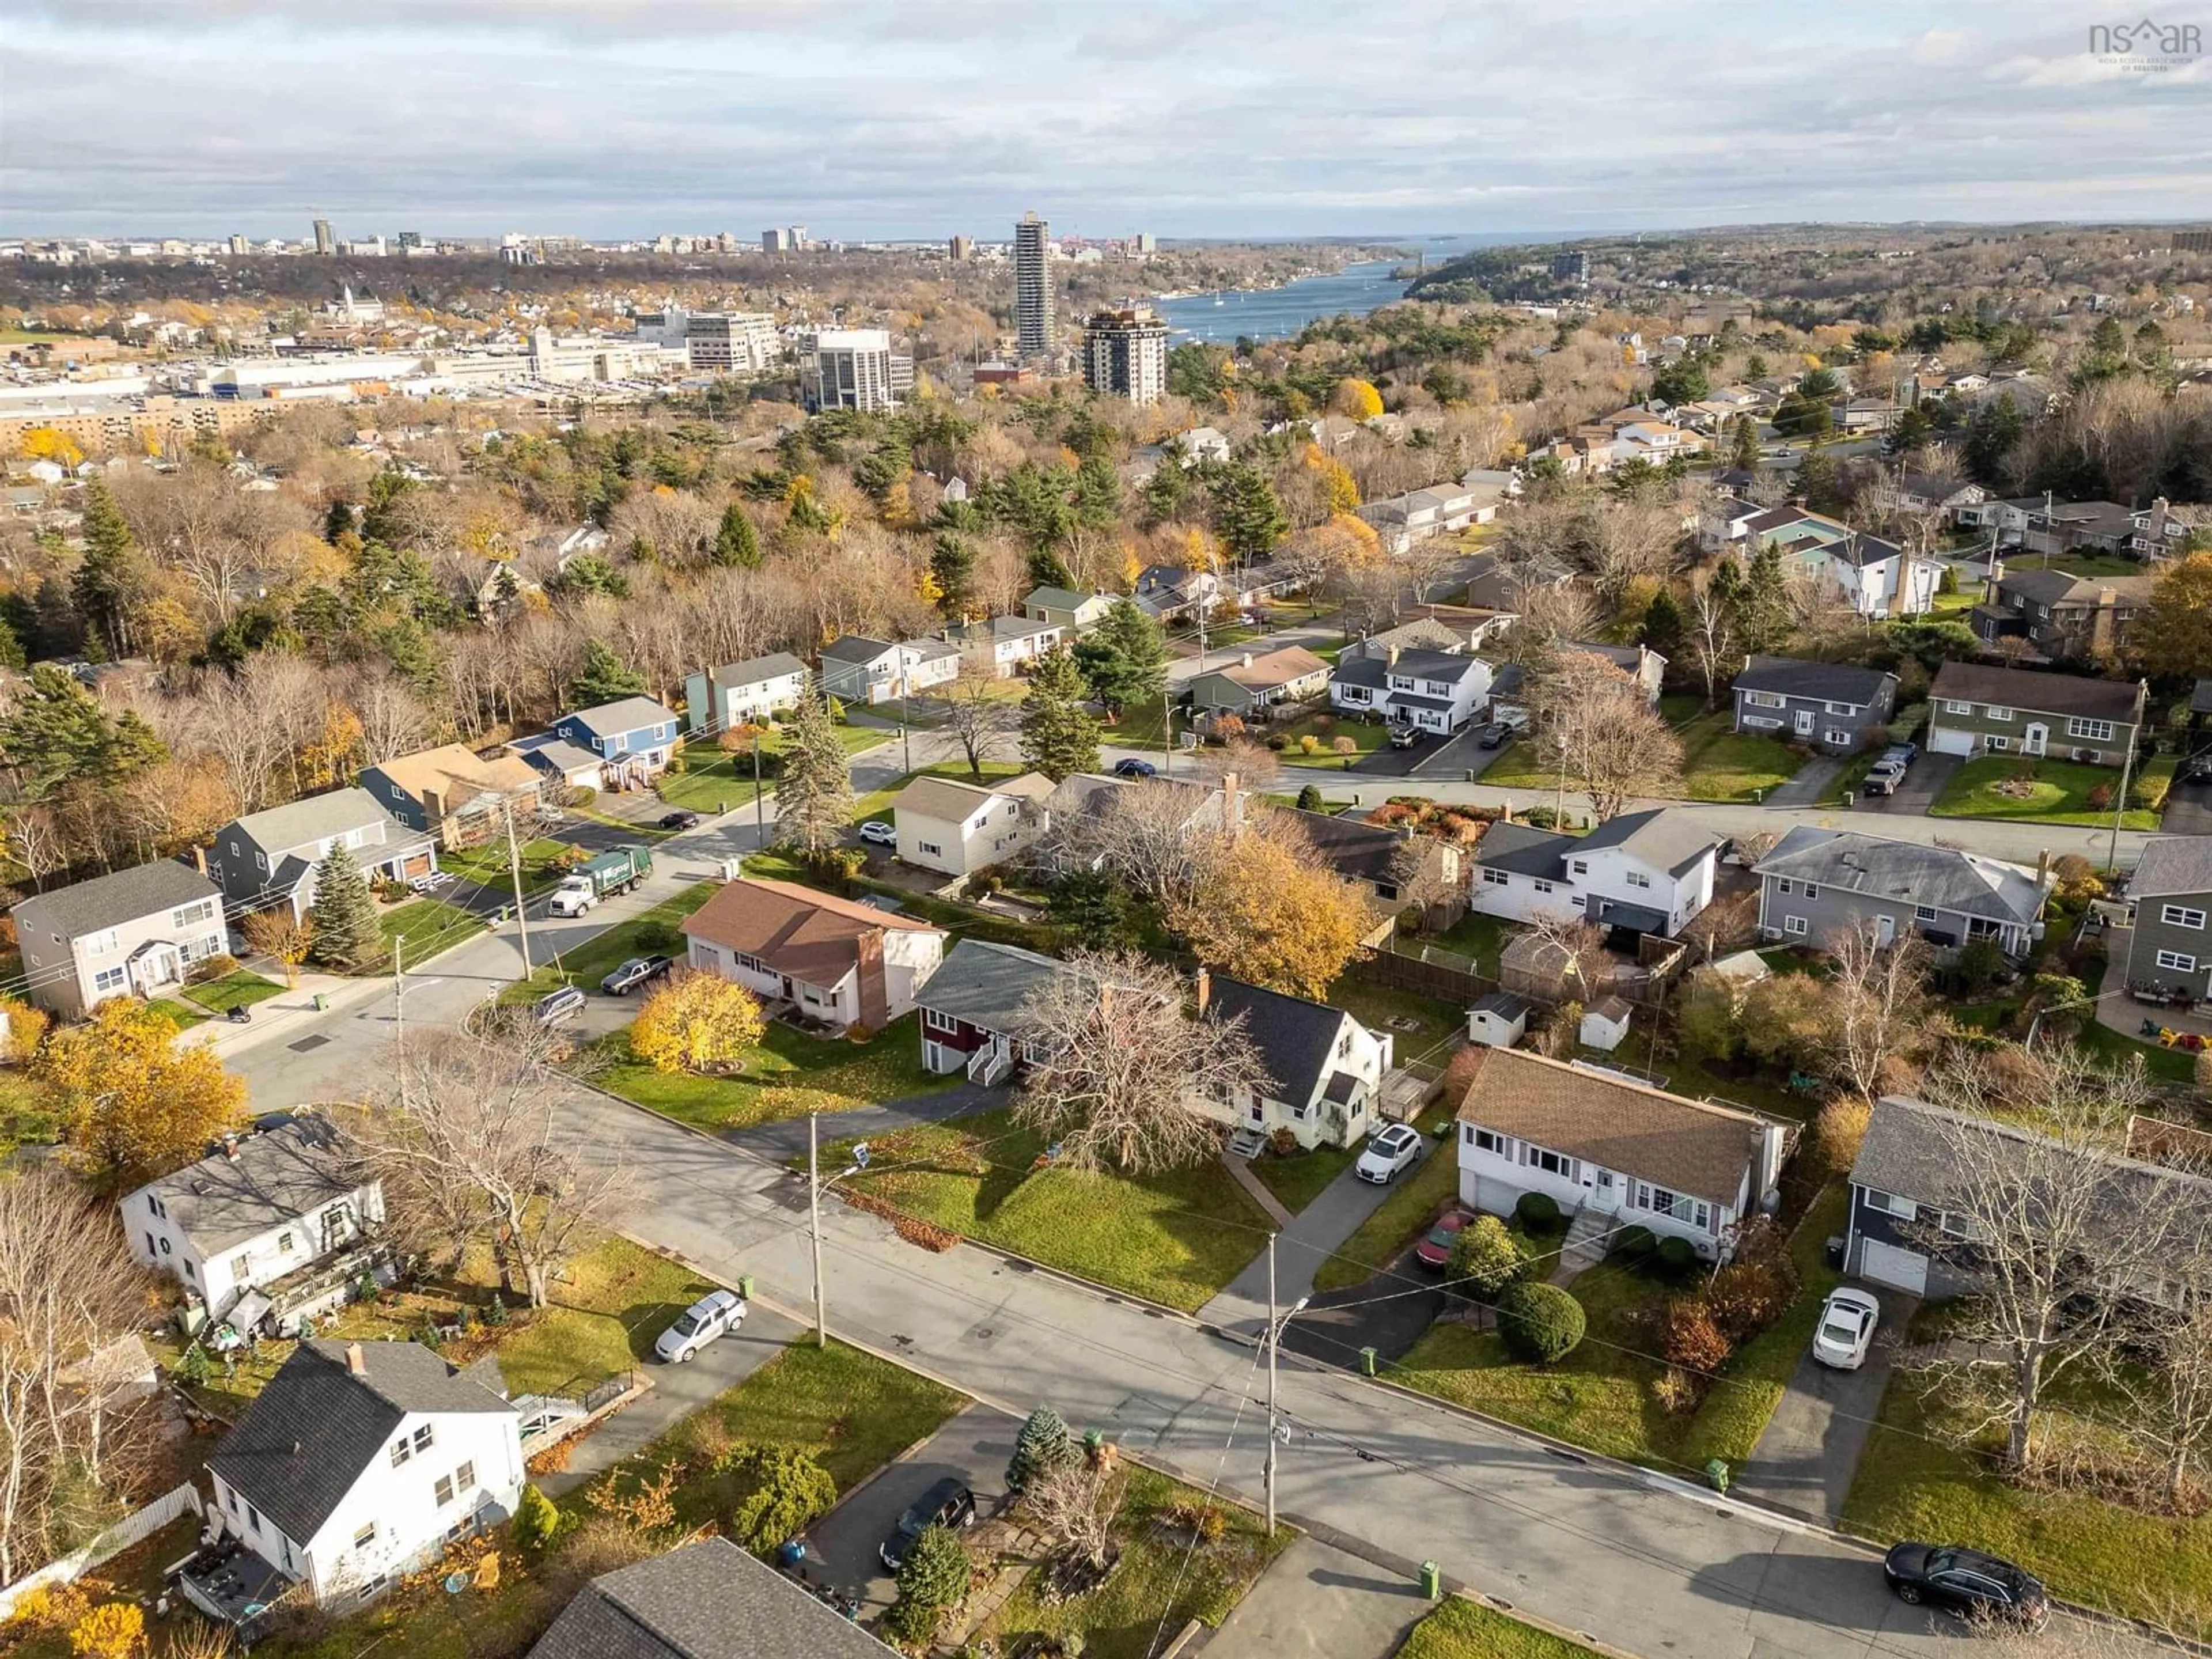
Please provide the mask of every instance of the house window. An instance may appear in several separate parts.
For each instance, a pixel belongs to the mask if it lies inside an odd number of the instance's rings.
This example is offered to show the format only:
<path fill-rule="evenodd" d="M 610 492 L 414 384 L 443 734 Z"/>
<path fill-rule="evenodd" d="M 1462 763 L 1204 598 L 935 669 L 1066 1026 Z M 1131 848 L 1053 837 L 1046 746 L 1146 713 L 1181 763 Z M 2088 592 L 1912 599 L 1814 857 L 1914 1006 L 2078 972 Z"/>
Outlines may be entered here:
<path fill-rule="evenodd" d="M 188 1281 L 196 1279 L 196 1273 L 192 1263 L 188 1259 L 180 1262 L 184 1275 Z M 162 1254 L 167 1255 L 170 1253 L 167 1241 L 164 1240 L 162 1245 Z"/>
<path fill-rule="evenodd" d="M 1836 728 L 1829 728 L 1825 734 L 1825 741 L 1831 745 L 1840 746 L 1846 745 L 1850 743 L 1851 738 L 1850 732 Z"/>
<path fill-rule="evenodd" d="M 1863 1200 L 1866 1209 L 1905 1221 L 1914 1220 L 1917 1214 L 1917 1206 L 1911 1200 L 1876 1189 L 1863 1189 Z"/>
<path fill-rule="evenodd" d="M 251 1530 L 258 1533 L 261 1529 L 262 1517 L 257 1509 L 248 1501 L 246 1505 L 247 1522 Z"/>
<path fill-rule="evenodd" d="M 1504 870 L 1492 867 L 1484 867 L 1482 873 L 1485 884 L 1504 887 L 1510 884 L 1510 873 Z"/>
<path fill-rule="evenodd" d="M 250 1258 L 247 1254 L 242 1253 L 233 1258 L 230 1263 L 230 1270 L 234 1279 L 245 1279 L 250 1273 Z"/>
<path fill-rule="evenodd" d="M 1564 1178 L 1572 1178 L 1574 1160 L 1565 1156 L 1534 1145 L 1527 1146 L 1525 1162 L 1529 1166 Z"/>
<path fill-rule="evenodd" d="M 127 981 L 126 970 L 120 966 L 100 970 L 94 975 L 93 982 L 96 996 L 122 992 Z"/>
<path fill-rule="evenodd" d="M 2192 955 L 2169 951 L 2159 951 L 2156 958 L 2157 965 L 2162 969 L 2187 973 L 2195 971 L 2197 959 Z"/>
<path fill-rule="evenodd" d="M 441 1508 L 450 1504 L 455 1494 L 454 1478 L 451 1475 L 441 1475 L 435 1480 L 434 1491 L 436 1506 Z"/>
<path fill-rule="evenodd" d="M 2166 925 L 2197 930 L 2204 929 L 2207 918 L 2205 911 L 2185 906 L 2168 904 L 2162 908 L 2161 921 Z"/>
<path fill-rule="evenodd" d="M 421 1426 L 413 1433 L 412 1441 L 413 1449 L 418 1453 L 428 1449 L 434 1442 L 434 1432 L 432 1425 L 427 1424 Z"/>
<path fill-rule="evenodd" d="M 1915 909 L 1915 918 L 1917 922 L 1932 923 L 1938 920 L 1938 912 L 1935 908 L 1924 905 L 1916 905 Z"/>
<path fill-rule="evenodd" d="M 2069 736 L 2096 741 L 2109 740 L 2115 733 L 2115 725 L 2112 721 L 2074 718 L 2069 720 Z"/>
<path fill-rule="evenodd" d="M 1973 706 L 1971 702 L 1956 702 L 1946 700 L 1943 704 L 1944 713 L 1960 715 L 1970 715 Z"/>
<path fill-rule="evenodd" d="M 1550 880 L 1537 878 L 1533 881 L 1534 890 L 1542 894 L 1548 894 L 1554 891 L 1555 884 Z"/>
<path fill-rule="evenodd" d="M 1831 715 L 1846 716 L 1853 713 L 1856 706 L 1846 703 L 1830 702 L 1824 704 L 1824 712 Z"/>
<path fill-rule="evenodd" d="M 149 1211 L 157 1216 L 165 1218 L 166 1213 L 157 1196 L 149 1192 L 148 1197 Z"/>
<path fill-rule="evenodd" d="M 2010 722 L 2014 717 L 2014 710 L 2009 708 L 1990 706 L 1986 708 L 1986 718 L 1994 722 Z"/>
<path fill-rule="evenodd" d="M 940 1013 L 934 1010 L 924 1008 L 923 1012 L 923 1024 L 925 1029 L 948 1035 L 957 1034 L 960 1022 L 951 1017 Z"/>
<path fill-rule="evenodd" d="M 356 1551 L 365 1549 L 374 1541 L 377 1532 L 376 1523 L 371 1522 L 362 1526 L 354 1536 L 353 1546 Z"/>
<path fill-rule="evenodd" d="M 1939 1215 L 1938 1223 L 1940 1231 L 1946 1235 L 1958 1239 L 1972 1241 L 1980 1236 L 1982 1230 L 1970 1215 L 1946 1212 Z"/>
<path fill-rule="evenodd" d="M 293 1233 L 289 1231 L 280 1233 L 276 1243 L 276 1249 L 281 1254 L 288 1254 L 294 1249 L 295 1240 Z"/>
<path fill-rule="evenodd" d="M 179 929 L 201 924 L 212 921 L 216 914 L 216 902 L 210 898 L 173 912 L 172 925 Z"/>
<path fill-rule="evenodd" d="M 1699 1231 L 1710 1231 L 1711 1207 L 1707 1202 L 1638 1181 L 1634 1188 L 1634 1206 L 1649 1212 L 1668 1218 Z"/>
<path fill-rule="evenodd" d="M 1784 918 L 1784 931 L 1786 935 L 1796 937 L 1803 937 L 1808 933 L 1808 924 L 1805 918 L 1795 915 Z"/>
<path fill-rule="evenodd" d="M 406 1437 L 403 1436 L 392 1445 L 390 1462 L 394 1468 L 404 1466 L 411 1459 L 412 1452 Z"/>
<path fill-rule="evenodd" d="M 1641 872 L 1632 871 L 1625 872 L 1626 884 L 1630 887 L 1647 890 L 1652 885 L 1649 876 Z"/>
<path fill-rule="evenodd" d="M 926 855 L 933 856 L 942 856 L 942 848 L 940 845 L 926 842 L 918 842 L 919 850 Z"/>
<path fill-rule="evenodd" d="M 1492 1131 L 1479 1127 L 1472 1127 L 1472 1141 L 1478 1150 L 1510 1159 L 1512 1143 L 1510 1139 Z"/>
<path fill-rule="evenodd" d="M 1575 860 L 1571 861 L 1570 866 L 1571 873 L 1577 876 L 1588 873 L 1589 866 L 1586 860 Z"/>
<path fill-rule="evenodd" d="M 1819 887 L 1817 884 L 1808 882 L 1804 887 L 1803 896 L 1809 900 L 1817 900 L 1819 894 Z"/>
<path fill-rule="evenodd" d="M 1786 698 L 1781 695 L 1765 692 L 1747 691 L 1743 695 L 1747 705 L 1758 708 L 1778 708 L 1786 707 Z"/>
<path fill-rule="evenodd" d="M 1996 734 L 1990 734 L 1984 739 L 1985 747 L 1991 752 L 2002 752 L 2011 750 L 2011 741 L 2008 737 Z"/>
<path fill-rule="evenodd" d="M 1796 890 L 1795 881 L 1790 878 L 1778 878 L 1777 882 L 1777 890 L 1779 894 L 1784 896 L 1793 895 Z"/>

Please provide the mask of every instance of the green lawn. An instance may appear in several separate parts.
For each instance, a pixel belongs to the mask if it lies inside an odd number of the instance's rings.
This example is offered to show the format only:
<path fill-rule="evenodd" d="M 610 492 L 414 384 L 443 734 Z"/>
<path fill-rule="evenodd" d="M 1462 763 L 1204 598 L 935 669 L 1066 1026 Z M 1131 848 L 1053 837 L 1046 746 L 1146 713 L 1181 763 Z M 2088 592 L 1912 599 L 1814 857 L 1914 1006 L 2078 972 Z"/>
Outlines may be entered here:
<path fill-rule="evenodd" d="M 182 994 L 185 998 L 210 1013 L 225 1014 L 234 1007 L 252 1006 L 280 994 L 284 986 L 251 971 L 241 969 L 216 979 L 187 987 Z"/>
<path fill-rule="evenodd" d="M 2003 562 L 2008 574 L 2032 569 L 2048 568 L 2085 578 L 2140 575 L 2148 568 L 2142 562 L 2118 555 L 2077 554 L 2008 558 Z"/>
<path fill-rule="evenodd" d="M 2092 1020 L 2082 1023 L 2075 1034 L 2075 1042 L 2112 1063 L 2140 1056 L 2149 1076 L 2165 1082 L 2186 1085 L 2194 1081 L 2195 1056 L 2183 1049 L 2166 1048 L 2154 1041 L 2141 1041 L 2114 1031 L 2101 1024 Z M 2132 1010 L 2135 1004 L 2120 1004 Z"/>
<path fill-rule="evenodd" d="M 629 957 L 653 954 L 684 955 L 678 924 L 705 903 L 722 884 L 712 880 L 696 884 L 659 902 L 637 916 L 616 924 L 556 957 L 546 960 L 544 946 L 533 940 L 532 952 L 541 963 L 527 979 L 510 985 L 501 993 L 500 1002 L 508 1005 L 532 1002 L 567 983 L 593 991 L 605 974 Z"/>
<path fill-rule="evenodd" d="M 571 1263 L 568 1274 L 555 1288 L 550 1308 L 518 1316 L 515 1328 L 497 1345 L 500 1369 L 511 1394 L 569 1393 L 580 1378 L 584 1387 L 651 1359 L 653 1341 L 679 1312 L 717 1285 L 687 1267 L 620 1237 L 608 1237 Z"/>
<path fill-rule="evenodd" d="M 1382 985 L 1350 971 L 1331 986 L 1327 1000 L 1366 1025 L 1393 1038 L 1395 1060 L 1401 1066 L 1443 1044 L 1456 1045 L 1465 1030 L 1465 1010 L 1441 1000 Z"/>
<path fill-rule="evenodd" d="M 1033 1573 L 984 1626 L 1004 1651 L 1022 1651 L 1021 1641 L 1031 1634 L 1083 1636 L 1085 1659 L 1146 1659 L 1193 1618 L 1216 1628 L 1297 1534 L 1284 1526 L 1269 1540 L 1259 1518 L 1236 1504 L 1214 1502 L 1227 1523 L 1218 1541 L 1188 1547 L 1183 1535 L 1164 1531 L 1158 1517 L 1178 1505 L 1214 1503 L 1202 1492 L 1142 1467 L 1130 1466 L 1125 1501 L 1117 1529 L 1123 1550 L 1116 1567 L 1101 1587 L 1087 1595 L 1057 1602 L 1044 1600 L 1040 1573 Z"/>
<path fill-rule="evenodd" d="M 1282 737 L 1285 740 L 1280 758 L 1287 764 L 1340 769 L 1346 765 L 1346 757 L 1337 754 L 1333 746 L 1338 738 L 1349 738 L 1355 746 L 1351 759 L 1355 761 L 1382 748 L 1387 743 L 1388 729 L 1384 725 L 1324 713 L 1306 716 L 1293 721 L 1272 723 L 1261 729 L 1267 738 Z M 1302 751 L 1301 738 L 1310 736 L 1316 741 L 1318 750 L 1310 755 Z"/>
<path fill-rule="evenodd" d="M 1383 1201 L 1332 1255 L 1320 1262 L 1314 1282 L 1317 1291 L 1346 1288 L 1364 1281 L 1429 1229 L 1440 1209 L 1459 1189 L 1455 1141 L 1431 1137 L 1425 1158 L 1411 1171 L 1401 1176 Z M 1443 1119 L 1437 1115 L 1424 1119 L 1424 1127 Z"/>
<path fill-rule="evenodd" d="M 2112 807 L 2092 808 L 2087 799 L 2100 786 L 2117 794 L 2121 782 L 2119 770 L 2043 757 L 2033 758 L 2010 755 L 1982 757 L 1966 761 L 1929 812 L 1930 816 L 2028 821 L 2091 827 L 2109 827 L 2113 820 Z M 2120 819 L 2123 829 L 2153 830 L 2159 829 L 2159 814 L 2131 807 Z M 2021 796 L 1996 793 L 1996 786 L 2020 778 L 2025 769 L 2033 769 L 2033 790 Z"/>
<path fill-rule="evenodd" d="M 1885 1545 L 1899 1538 L 1962 1540 L 2015 1561 L 2044 1579 L 2056 1595 L 2094 1606 L 2163 1620 L 2170 1616 L 2198 1636 L 2212 1630 L 2212 1516 L 2178 1518 L 2138 1513 L 2075 1491 L 2025 1491 L 2001 1479 L 1981 1455 L 1930 1437 L 1952 1426 L 1925 1374 L 1899 1371 L 1893 1377 L 1843 1513 L 1844 1528 Z"/>
<path fill-rule="evenodd" d="M 210 1016 L 207 1011 L 179 1000 L 166 998 L 149 999 L 148 1006 L 167 1017 L 179 1031 L 188 1030 L 205 1021 Z"/>
<path fill-rule="evenodd" d="M 924 766 L 898 777 L 888 787 L 856 796 L 853 819 L 855 823 L 870 819 L 893 822 L 892 802 L 908 782 L 921 776 L 946 777 L 967 783 L 976 781 L 964 757 Z M 1022 775 L 1024 769 L 1017 762 L 985 760 L 980 768 L 985 781 Z"/>
<path fill-rule="evenodd" d="M 1733 732 L 1729 712 L 1720 709 L 1688 720 L 1676 728 L 1684 750 L 1683 797 L 1694 801 L 1745 803 L 1758 800 L 1792 777 L 1805 760 L 1771 735 Z"/>
<path fill-rule="evenodd" d="M 608 1064 L 594 1080 L 613 1093 L 682 1121 L 714 1130 L 742 1128 L 821 1112 L 839 1112 L 950 1088 L 962 1080 L 958 1074 L 936 1075 L 922 1068 L 916 1013 L 894 1021 L 864 1043 L 809 1036 L 780 1024 L 771 1024 L 738 1076 L 714 1077 L 660 1072 L 630 1055 L 624 1036 L 610 1037 L 599 1048 Z"/>
<path fill-rule="evenodd" d="M 1499 970 L 1499 957 L 1505 943 L 1520 930 L 1494 916 L 1471 912 L 1441 934 L 1422 936 L 1424 941 L 1472 958 L 1481 974 L 1496 979 Z"/>
<path fill-rule="evenodd" d="M 1283 1206 L 1295 1216 L 1335 1180 L 1358 1156 L 1359 1147 L 1341 1148 L 1325 1145 L 1283 1158 L 1267 1152 L 1250 1162 L 1250 1170 Z"/>
<path fill-rule="evenodd" d="M 726 804 L 732 809 L 749 805 L 754 795 L 750 750 L 736 756 L 721 752 L 711 739 L 690 744 L 682 751 L 684 770 L 665 773 L 654 785 L 659 798 L 672 805 L 712 814 Z M 896 729 L 840 724 L 836 730 L 848 757 L 897 739 Z M 781 729 L 773 727 L 763 735 L 760 748 L 764 758 L 781 751 Z M 765 780 L 766 787 L 773 792 L 773 775 Z"/>
<path fill-rule="evenodd" d="M 444 901 L 428 896 L 405 902 L 382 912 L 378 921 L 387 951 L 386 962 L 363 972 L 381 974 L 389 969 L 389 947 L 404 934 L 403 964 L 410 968 L 484 930 L 484 920 Z"/>
<path fill-rule="evenodd" d="M 1140 1178 L 1034 1166 L 1043 1148 L 1036 1136 L 1013 1125 L 1011 1111 L 1002 1109 L 945 1123 L 921 1127 L 873 1141 L 871 1172 L 849 1182 L 858 1192 L 951 1231 L 1186 1311 L 1196 1310 L 1227 1284 L 1261 1249 L 1269 1225 L 1264 1215 L 1218 1161 Z"/>
<path fill-rule="evenodd" d="M 471 848 L 441 850 L 439 858 L 440 868 L 460 878 L 506 892 L 512 891 L 512 878 L 507 846 L 503 837 Z M 556 839 L 539 838 L 519 848 L 525 893 L 535 892 L 555 884 L 560 877 L 550 866 L 550 860 L 568 851 L 568 844 Z"/>
<path fill-rule="evenodd" d="M 1464 1598 L 1447 1597 L 1410 1632 L 1393 1659 L 1592 1659 L 1594 1650 L 1521 1622 Z"/>

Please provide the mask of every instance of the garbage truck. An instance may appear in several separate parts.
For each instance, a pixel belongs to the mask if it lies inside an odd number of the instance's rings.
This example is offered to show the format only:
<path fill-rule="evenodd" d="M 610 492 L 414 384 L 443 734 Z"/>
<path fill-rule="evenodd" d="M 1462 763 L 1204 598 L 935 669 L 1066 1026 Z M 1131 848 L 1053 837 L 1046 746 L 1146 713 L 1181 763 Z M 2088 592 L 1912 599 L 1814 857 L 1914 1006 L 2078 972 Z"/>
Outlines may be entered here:
<path fill-rule="evenodd" d="M 631 889 L 649 874 L 653 865 L 647 848 L 632 843 L 593 857 L 563 878 L 549 902 L 549 914 L 557 917 L 574 917 L 583 915 L 604 898 Z"/>

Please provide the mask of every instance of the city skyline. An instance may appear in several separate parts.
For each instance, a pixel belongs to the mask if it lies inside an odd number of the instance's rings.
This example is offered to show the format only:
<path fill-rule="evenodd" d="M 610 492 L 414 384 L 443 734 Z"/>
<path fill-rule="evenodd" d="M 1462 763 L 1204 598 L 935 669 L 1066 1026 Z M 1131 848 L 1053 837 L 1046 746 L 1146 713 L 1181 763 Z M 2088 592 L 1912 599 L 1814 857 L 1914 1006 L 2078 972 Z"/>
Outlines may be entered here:
<path fill-rule="evenodd" d="M 1306 0 L 1260 15 L 1209 3 L 1073 11 L 967 0 L 917 15 L 872 2 L 823 14 L 762 3 L 633 8 L 600 0 L 524 7 L 491 0 L 302 18 L 264 0 L 237 0 L 208 14 L 127 3 L 88 11 L 39 0 L 7 0 L 13 74 L 0 124 L 0 229 L 20 235 L 133 233 L 295 237 L 316 216 L 349 236 L 411 228 L 433 236 L 545 229 L 597 240 L 800 223 L 832 240 L 920 240 L 992 228 L 1036 201 L 1065 234 L 1186 236 L 1576 234 L 1808 220 L 2171 221 L 2212 213 L 2202 122 L 2212 65 L 2202 53 L 2099 52 L 2091 30 L 2112 20 L 2092 4 L 1960 7 L 1941 17 L 1883 0 L 1844 13 L 1804 3 L 1761 8 L 1755 52 L 1732 19 L 1561 7 L 1538 21 L 1420 3 L 1357 16 Z"/>

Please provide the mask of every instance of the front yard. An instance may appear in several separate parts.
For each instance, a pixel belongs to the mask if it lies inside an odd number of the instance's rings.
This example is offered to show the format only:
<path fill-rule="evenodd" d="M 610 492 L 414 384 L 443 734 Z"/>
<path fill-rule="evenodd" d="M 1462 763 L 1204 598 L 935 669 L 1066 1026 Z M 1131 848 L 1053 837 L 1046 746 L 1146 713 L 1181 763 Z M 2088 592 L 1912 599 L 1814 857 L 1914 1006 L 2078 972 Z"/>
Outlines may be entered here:
<path fill-rule="evenodd" d="M 2092 805 L 2092 793 L 2100 789 L 2116 799 L 2122 782 L 2119 769 L 2042 757 L 1984 756 L 1966 761 L 1929 812 L 1931 817 L 1992 818 L 2100 828 L 2112 824 L 2114 800 L 2101 806 Z M 2157 830 L 2159 813 L 2130 806 L 2119 819 L 2122 829 Z M 2167 773 L 2171 773 L 2172 757 L 2162 757 Z"/>
<path fill-rule="evenodd" d="M 1594 1659 L 1594 1650 L 1521 1622 L 1462 1597 L 1447 1597 L 1411 1632 L 1392 1659 Z"/>
<path fill-rule="evenodd" d="M 597 1051 L 606 1065 L 593 1079 L 600 1086 L 640 1105 L 702 1128 L 718 1131 L 744 1128 L 820 1112 L 841 1112 L 953 1087 L 962 1078 L 927 1073 L 921 1062 L 917 1014 L 895 1020 L 865 1042 L 806 1035 L 782 1024 L 771 1023 L 739 1073 L 725 1077 L 661 1072 L 632 1056 L 624 1035 L 606 1038 Z"/>
<path fill-rule="evenodd" d="M 872 1141 L 872 1170 L 847 1183 L 859 1194 L 906 1216 L 1147 1299 L 1193 1312 L 1221 1290 L 1263 1247 L 1269 1226 L 1264 1215 L 1218 1161 L 1139 1178 L 1040 1166 L 1044 1145 L 1002 1108 L 940 1124 L 922 1126 Z M 823 1153 L 842 1163 L 846 1147 Z"/>
<path fill-rule="evenodd" d="M 441 869 L 459 878 L 506 894 L 512 891 L 513 878 L 507 844 L 502 837 L 467 848 L 442 850 L 438 857 Z M 537 892 L 555 884 L 560 878 L 550 862 L 568 851 L 568 844 L 553 838 L 538 838 L 518 848 L 525 893 Z"/>
<path fill-rule="evenodd" d="M 721 752 L 711 740 L 690 743 L 681 753 L 683 769 L 664 773 L 654 786 L 659 797 L 670 805 L 708 813 L 749 805 L 753 798 L 752 758 L 750 748 L 737 755 Z M 896 731 L 881 726 L 860 726 L 842 724 L 836 729 L 848 757 L 896 739 Z M 759 747 L 763 758 L 764 787 L 772 793 L 775 779 L 767 760 L 781 752 L 781 728 L 771 727 L 763 732 Z"/>
<path fill-rule="evenodd" d="M 281 994 L 284 986 L 242 968 L 220 977 L 185 987 L 181 996 L 210 1014 L 224 1015 L 235 1007 L 249 1007 Z"/>
<path fill-rule="evenodd" d="M 1737 733 L 1731 729 L 1731 715 L 1728 710 L 1717 710 L 1686 720 L 1675 727 L 1684 751 L 1682 796 L 1689 800 L 1721 803 L 1750 803 L 1760 800 L 1796 774 L 1807 759 L 1775 738 L 1759 733 Z"/>
<path fill-rule="evenodd" d="M 408 900 L 381 912 L 378 923 L 387 950 L 386 962 L 360 970 L 367 974 L 380 974 L 388 970 L 390 948 L 399 941 L 404 965 L 414 966 L 484 930 L 484 920 L 459 907 L 432 896 Z"/>
<path fill-rule="evenodd" d="M 1379 721 L 1371 724 L 1361 720 L 1322 712 L 1290 720 L 1278 720 L 1254 729 L 1266 737 L 1271 747 L 1275 738 L 1285 739 L 1279 756 L 1285 764 L 1339 769 L 1380 750 L 1388 741 L 1387 727 Z M 1347 757 L 1334 747 L 1340 739 L 1348 739 L 1353 747 Z M 1313 752 L 1308 752 L 1302 740 L 1313 738 Z"/>

